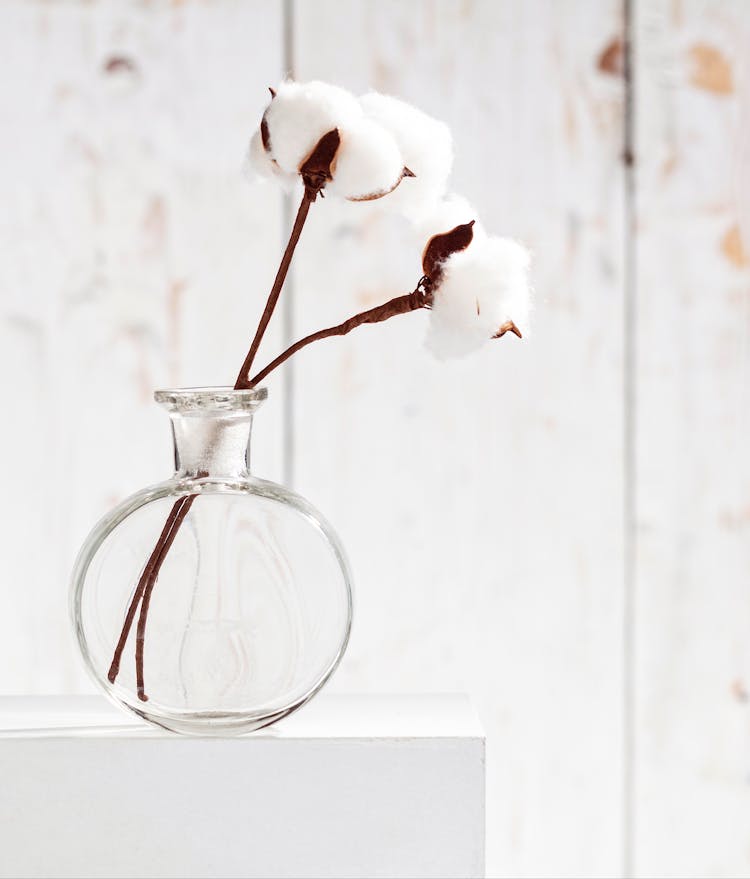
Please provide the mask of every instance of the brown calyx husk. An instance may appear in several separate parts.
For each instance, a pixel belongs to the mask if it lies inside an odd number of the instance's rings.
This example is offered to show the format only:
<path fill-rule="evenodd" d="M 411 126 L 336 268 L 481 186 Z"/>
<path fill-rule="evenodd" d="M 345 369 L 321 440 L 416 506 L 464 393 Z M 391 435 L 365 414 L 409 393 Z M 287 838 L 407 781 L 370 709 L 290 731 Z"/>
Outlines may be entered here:
<path fill-rule="evenodd" d="M 423 252 L 422 265 L 424 274 L 430 281 L 432 285 L 438 284 L 442 275 L 442 264 L 453 254 L 466 249 L 471 243 L 473 239 L 473 228 L 475 221 L 473 220 L 468 223 L 457 226 L 448 232 L 435 235 L 428 241 Z"/>
<path fill-rule="evenodd" d="M 385 190 L 360 196 L 348 196 L 346 200 L 353 202 L 361 202 L 377 200 L 391 193 L 400 185 L 404 178 L 414 178 L 418 176 L 409 169 L 405 165 L 401 173 L 396 181 L 392 186 Z"/>
<path fill-rule="evenodd" d="M 338 129 L 334 128 L 326 133 L 318 142 L 309 156 L 300 166 L 299 171 L 306 189 L 313 192 L 317 195 L 332 178 L 332 170 L 340 143 L 340 135 Z"/>

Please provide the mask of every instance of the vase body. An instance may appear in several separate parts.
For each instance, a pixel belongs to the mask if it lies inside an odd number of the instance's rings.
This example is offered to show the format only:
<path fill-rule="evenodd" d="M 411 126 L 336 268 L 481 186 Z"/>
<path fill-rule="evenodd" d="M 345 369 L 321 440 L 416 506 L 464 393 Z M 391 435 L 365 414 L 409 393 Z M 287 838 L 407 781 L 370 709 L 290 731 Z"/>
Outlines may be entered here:
<path fill-rule="evenodd" d="M 152 723 L 177 732 L 202 735 L 239 734 L 266 726 L 299 708 L 321 688 L 339 664 L 347 645 L 352 621 L 352 582 L 340 541 L 321 515 L 303 498 L 277 484 L 252 476 L 248 465 L 252 415 L 265 397 L 265 390 L 187 389 L 157 392 L 155 399 L 167 408 L 172 422 L 176 468 L 172 478 L 129 497 L 96 525 L 80 550 L 72 579 L 72 617 L 79 645 L 90 674 L 113 700 Z"/>

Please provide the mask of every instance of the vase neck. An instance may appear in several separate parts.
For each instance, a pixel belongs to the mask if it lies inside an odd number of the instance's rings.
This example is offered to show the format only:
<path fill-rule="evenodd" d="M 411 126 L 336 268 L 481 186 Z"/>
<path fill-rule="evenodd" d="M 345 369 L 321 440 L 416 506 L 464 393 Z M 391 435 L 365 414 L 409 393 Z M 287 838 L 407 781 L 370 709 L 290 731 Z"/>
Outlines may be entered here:
<path fill-rule="evenodd" d="M 177 477 L 246 477 L 249 473 L 252 415 L 243 418 L 231 417 L 186 416 L 173 414 L 171 418 L 174 446 L 175 469 Z"/>
<path fill-rule="evenodd" d="M 244 478 L 250 474 L 250 445 L 253 413 L 266 396 L 265 389 L 235 391 L 231 389 L 189 389 L 157 392 L 155 398 L 168 409 L 172 424 L 176 476 L 183 478 Z"/>

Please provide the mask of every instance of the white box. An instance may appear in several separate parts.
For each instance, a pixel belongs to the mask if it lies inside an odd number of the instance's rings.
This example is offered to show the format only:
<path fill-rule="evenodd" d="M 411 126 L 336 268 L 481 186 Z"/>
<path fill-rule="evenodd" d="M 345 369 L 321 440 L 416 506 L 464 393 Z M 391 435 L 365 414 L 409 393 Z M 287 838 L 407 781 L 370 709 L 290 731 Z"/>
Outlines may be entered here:
<path fill-rule="evenodd" d="M 0 697 L 0 877 L 345 877 L 480 877 L 484 862 L 484 734 L 465 696 L 322 696 L 294 716 L 266 731 L 242 738 L 182 738 L 140 725 L 99 697 Z"/>

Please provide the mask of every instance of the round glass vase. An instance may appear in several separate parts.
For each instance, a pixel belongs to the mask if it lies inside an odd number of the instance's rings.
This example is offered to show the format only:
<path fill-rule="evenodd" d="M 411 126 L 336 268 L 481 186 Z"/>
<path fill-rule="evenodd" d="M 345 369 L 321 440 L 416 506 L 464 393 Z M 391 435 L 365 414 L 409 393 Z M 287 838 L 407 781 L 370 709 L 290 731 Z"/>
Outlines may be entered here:
<path fill-rule="evenodd" d="M 115 702 L 153 724 L 181 733 L 204 735 L 242 734 L 276 722 L 304 704 L 324 685 L 341 660 L 348 642 L 352 619 L 352 583 L 343 549 L 333 529 L 306 500 L 278 484 L 253 477 L 248 466 L 253 413 L 267 396 L 266 389 L 199 388 L 158 391 L 154 397 L 171 415 L 176 471 L 168 481 L 146 488 L 125 500 L 95 526 L 80 550 L 72 578 L 71 607 L 76 636 L 86 665 L 95 680 Z"/>

